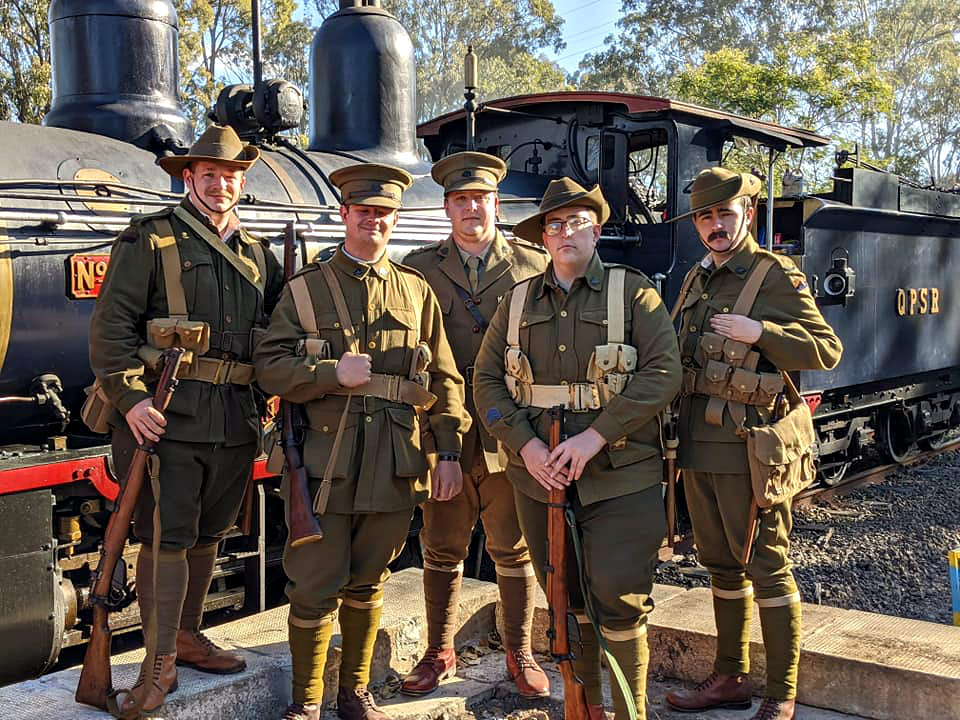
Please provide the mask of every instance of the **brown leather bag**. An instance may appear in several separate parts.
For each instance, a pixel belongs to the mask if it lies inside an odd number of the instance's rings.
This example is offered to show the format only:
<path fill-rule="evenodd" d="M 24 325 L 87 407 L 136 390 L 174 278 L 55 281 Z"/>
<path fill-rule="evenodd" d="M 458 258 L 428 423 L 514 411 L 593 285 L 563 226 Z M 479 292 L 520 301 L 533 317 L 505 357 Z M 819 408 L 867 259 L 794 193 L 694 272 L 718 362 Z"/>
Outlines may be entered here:
<path fill-rule="evenodd" d="M 787 374 L 783 373 L 790 409 L 783 418 L 771 424 L 747 428 L 745 437 L 754 497 L 758 506 L 764 508 L 786 501 L 813 483 L 815 478 L 814 453 L 816 438 L 811 412 Z"/>

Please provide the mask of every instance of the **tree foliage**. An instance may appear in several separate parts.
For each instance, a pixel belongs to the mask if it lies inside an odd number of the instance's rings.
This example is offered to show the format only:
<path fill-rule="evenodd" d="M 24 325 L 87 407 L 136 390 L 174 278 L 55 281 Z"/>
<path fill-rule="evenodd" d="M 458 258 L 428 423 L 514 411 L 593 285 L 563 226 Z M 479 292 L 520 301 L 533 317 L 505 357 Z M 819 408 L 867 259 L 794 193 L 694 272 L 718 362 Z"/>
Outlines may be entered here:
<path fill-rule="evenodd" d="M 32 123 L 39 123 L 50 108 L 52 94 L 51 85 L 50 41 L 47 20 L 48 0 L 3 0 L 0 4 L 0 25 L 4 30 L 0 37 L 0 119 Z"/>

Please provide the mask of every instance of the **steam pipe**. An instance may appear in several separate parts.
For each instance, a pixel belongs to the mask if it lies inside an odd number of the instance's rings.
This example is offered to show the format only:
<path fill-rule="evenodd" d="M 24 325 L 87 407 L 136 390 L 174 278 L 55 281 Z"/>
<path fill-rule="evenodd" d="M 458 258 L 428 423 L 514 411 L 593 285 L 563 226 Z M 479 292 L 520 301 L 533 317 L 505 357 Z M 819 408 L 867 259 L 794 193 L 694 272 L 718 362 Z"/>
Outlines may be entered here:
<path fill-rule="evenodd" d="M 253 76 L 254 74 L 254 94 L 255 96 L 262 86 L 263 79 L 262 74 L 261 22 L 260 0 L 251 0 L 252 28 Z"/>

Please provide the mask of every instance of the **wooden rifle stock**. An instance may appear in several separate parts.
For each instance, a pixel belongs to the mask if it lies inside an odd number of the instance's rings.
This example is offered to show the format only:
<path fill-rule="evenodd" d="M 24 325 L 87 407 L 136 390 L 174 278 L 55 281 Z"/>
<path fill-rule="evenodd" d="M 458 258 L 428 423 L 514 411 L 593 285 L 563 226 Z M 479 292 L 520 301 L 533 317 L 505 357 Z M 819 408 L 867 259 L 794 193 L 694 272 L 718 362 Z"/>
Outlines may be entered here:
<path fill-rule="evenodd" d="M 287 487 L 288 540 L 293 547 L 322 540 L 323 533 L 313 512 L 313 503 L 309 491 L 308 476 L 302 462 L 302 455 L 297 442 L 294 424 L 294 408 L 290 402 L 280 399 L 280 413 L 282 425 L 281 443 L 286 461 L 284 471 Z M 294 224 L 290 223 L 285 227 L 284 248 L 284 277 L 288 282 L 294 273 L 296 236 Z"/>
<path fill-rule="evenodd" d="M 757 531 L 759 508 L 755 498 L 751 500 L 751 505 L 747 527 L 747 532 L 744 543 L 743 553 L 741 557 L 741 562 L 745 567 L 750 561 Z"/>
<path fill-rule="evenodd" d="M 548 541 L 547 596 L 550 613 L 550 628 L 551 652 L 560 670 L 564 688 L 564 720 L 589 720 L 589 711 L 584 687 L 575 674 L 572 662 L 568 625 L 570 619 L 567 569 L 568 565 L 569 533 L 573 530 L 568 526 L 565 516 L 567 502 L 565 489 L 552 489 L 549 493 L 547 535 Z M 563 408 L 559 406 L 551 409 L 551 422 L 549 440 L 549 447 L 551 451 L 562 441 L 563 429 Z"/>
<path fill-rule="evenodd" d="M 113 691 L 110 662 L 111 632 L 109 625 L 109 611 L 123 600 L 124 588 L 113 586 L 115 572 L 128 536 L 131 519 L 144 482 L 149 457 L 156 443 L 146 438 L 143 444 L 136 449 L 120 487 L 114 510 L 109 519 L 103 542 L 90 600 L 93 605 L 93 624 L 75 697 L 76 701 L 106 710 L 108 697 Z M 177 383 L 176 376 L 185 352 L 181 347 L 163 351 L 162 368 L 153 400 L 153 407 L 162 412 L 166 409 Z"/>
<path fill-rule="evenodd" d="M 670 405 L 664 410 L 663 423 L 664 447 L 664 470 L 666 486 L 665 504 L 666 508 L 667 536 L 667 544 L 669 548 L 674 549 L 676 541 L 676 487 L 678 472 L 676 468 L 677 451 L 679 442 L 678 438 L 677 417 Z"/>

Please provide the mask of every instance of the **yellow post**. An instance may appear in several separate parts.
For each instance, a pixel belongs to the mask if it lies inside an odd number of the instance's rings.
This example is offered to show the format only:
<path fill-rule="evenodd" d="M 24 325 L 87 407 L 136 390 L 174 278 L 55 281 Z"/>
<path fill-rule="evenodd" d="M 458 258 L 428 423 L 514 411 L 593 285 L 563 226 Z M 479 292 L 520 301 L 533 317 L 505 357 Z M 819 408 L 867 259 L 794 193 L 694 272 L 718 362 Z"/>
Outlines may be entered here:
<path fill-rule="evenodd" d="M 960 626 L 960 549 L 956 549 L 949 552 L 949 572 L 952 600 L 953 622 L 954 626 Z"/>

